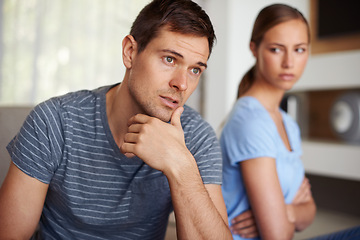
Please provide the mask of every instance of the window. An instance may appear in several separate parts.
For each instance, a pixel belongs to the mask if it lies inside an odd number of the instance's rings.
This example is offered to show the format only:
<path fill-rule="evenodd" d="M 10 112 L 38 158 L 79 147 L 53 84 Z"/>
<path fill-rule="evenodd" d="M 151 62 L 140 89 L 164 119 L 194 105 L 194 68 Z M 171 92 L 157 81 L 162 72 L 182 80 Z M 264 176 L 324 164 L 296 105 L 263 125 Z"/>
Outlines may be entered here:
<path fill-rule="evenodd" d="M 125 69 L 122 62 L 121 46 L 123 37 L 129 33 L 131 25 L 140 10 L 147 4 L 149 0 L 25 0 L 0 0 L 0 105 L 33 105 L 54 96 L 81 89 L 93 89 L 97 87 L 122 81 Z"/>

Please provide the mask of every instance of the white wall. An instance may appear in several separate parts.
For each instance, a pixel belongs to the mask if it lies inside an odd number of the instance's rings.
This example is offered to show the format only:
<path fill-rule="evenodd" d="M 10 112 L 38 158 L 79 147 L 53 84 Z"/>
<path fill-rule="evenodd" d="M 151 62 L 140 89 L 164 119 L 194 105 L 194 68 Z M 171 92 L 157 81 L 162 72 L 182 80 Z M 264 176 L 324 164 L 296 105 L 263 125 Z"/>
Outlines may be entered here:
<path fill-rule="evenodd" d="M 322 54 L 315 55 L 311 56 L 306 69 L 301 80 L 295 85 L 296 90 L 309 89 L 324 89 L 345 88 L 360 87 L 360 50 L 355 50 L 353 51 L 347 51 L 334 53 Z"/>
<path fill-rule="evenodd" d="M 235 101 L 239 81 L 245 72 L 255 63 L 249 49 L 249 41 L 253 24 L 258 13 L 263 7 L 273 3 L 283 3 L 288 4 L 300 10 L 309 21 L 310 13 L 310 2 L 306 0 L 283 0 L 279 1 L 259 0 L 250 1 L 238 0 L 204 0 L 204 7 L 208 13 L 214 25 L 218 40 L 217 44 L 209 61 L 209 68 L 206 73 L 204 117 L 217 131 L 221 123 L 229 112 Z M 295 86 L 294 90 L 328 89 L 348 87 L 360 87 L 360 50 L 323 54 L 311 56 L 302 78 Z M 345 146 L 337 144 L 329 144 L 305 142 L 303 146 L 304 150 L 304 164 L 307 171 L 322 174 L 360 180 L 360 150 L 360 146 Z M 320 151 L 318 145 L 321 145 Z M 336 151 L 328 151 L 330 149 Z"/>

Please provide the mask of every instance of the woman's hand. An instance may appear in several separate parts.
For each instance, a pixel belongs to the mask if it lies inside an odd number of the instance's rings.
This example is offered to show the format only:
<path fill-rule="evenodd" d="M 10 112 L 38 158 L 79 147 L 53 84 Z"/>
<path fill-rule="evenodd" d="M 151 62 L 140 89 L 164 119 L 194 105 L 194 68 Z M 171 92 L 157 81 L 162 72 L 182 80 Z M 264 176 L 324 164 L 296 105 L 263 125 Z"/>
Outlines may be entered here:
<path fill-rule="evenodd" d="M 311 186 L 309 180 L 305 177 L 291 204 L 286 205 L 287 216 L 289 221 L 295 225 L 295 230 L 300 231 L 304 229 L 311 224 L 315 216 L 316 210 L 316 206 L 313 199 L 311 190 Z"/>
<path fill-rule="evenodd" d="M 247 210 L 239 215 L 232 219 L 230 228 L 233 234 L 235 234 L 239 235 L 244 238 L 250 238 L 259 237 L 259 235 L 254 216 L 252 212 L 252 210 Z"/>
<path fill-rule="evenodd" d="M 312 199 L 311 186 L 309 181 L 308 178 L 305 177 L 299 189 L 296 194 L 294 200 L 293 198 L 292 204 L 296 205 L 298 204 L 305 203 L 311 200 Z"/>

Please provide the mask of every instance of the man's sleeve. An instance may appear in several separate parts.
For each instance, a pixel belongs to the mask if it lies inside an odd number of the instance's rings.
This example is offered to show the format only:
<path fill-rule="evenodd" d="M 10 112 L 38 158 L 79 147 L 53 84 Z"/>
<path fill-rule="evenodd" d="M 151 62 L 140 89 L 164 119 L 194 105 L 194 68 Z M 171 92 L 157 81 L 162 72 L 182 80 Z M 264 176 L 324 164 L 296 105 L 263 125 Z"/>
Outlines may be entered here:
<path fill-rule="evenodd" d="M 63 138 L 60 115 L 55 100 L 49 100 L 36 106 L 27 117 L 19 132 L 8 145 L 7 149 L 14 164 L 21 170 L 28 175 L 37 179 L 45 183 L 49 183 L 60 161 L 63 147 Z"/>
<path fill-rule="evenodd" d="M 192 136 L 189 142 L 188 148 L 193 155 L 196 160 L 201 175 L 203 180 L 204 184 L 222 184 L 222 158 L 220 146 L 218 140 L 214 131 L 210 125 L 207 122 L 203 121 L 192 125 L 193 129 L 191 130 Z"/>

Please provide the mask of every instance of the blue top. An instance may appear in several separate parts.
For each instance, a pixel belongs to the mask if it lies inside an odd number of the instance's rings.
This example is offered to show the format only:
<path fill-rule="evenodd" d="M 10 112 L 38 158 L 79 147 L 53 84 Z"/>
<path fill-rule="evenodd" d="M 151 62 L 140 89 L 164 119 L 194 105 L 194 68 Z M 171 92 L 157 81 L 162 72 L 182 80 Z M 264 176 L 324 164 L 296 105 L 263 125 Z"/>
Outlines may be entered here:
<path fill-rule="evenodd" d="M 92 91 L 84 90 L 53 98 L 38 105 L 29 115 L 19 133 L 9 144 L 7 148 L 15 165 L 25 173 L 49 185 L 48 191 L 40 222 L 40 239 L 151 239 L 164 239 L 169 214 L 173 209 L 168 181 L 163 173 L 150 167 L 137 157 L 129 158 L 123 155 L 116 144 L 109 127 L 106 112 L 106 99 L 105 94 L 111 86 L 106 86 Z M 201 118 L 199 114 L 185 105 L 181 118 L 181 122 L 184 132 L 186 145 L 196 160 L 204 184 L 221 184 L 221 174 L 222 164 L 220 147 L 213 129 Z"/>
<path fill-rule="evenodd" d="M 249 201 L 247 196 L 240 169 L 239 162 L 260 157 L 270 157 L 276 159 L 276 167 L 279 180 L 286 204 L 291 203 L 304 178 L 304 169 L 300 157 L 302 152 L 301 147 L 301 141 L 299 128 L 295 121 L 288 115 L 280 109 L 292 151 L 288 151 L 284 144 L 270 115 L 257 99 L 253 97 L 246 96 L 239 99 L 234 107 L 221 135 L 220 142 L 223 153 L 223 181 L 222 190 L 229 218 L 229 223 L 235 217 L 246 210 L 250 209 Z M 242 239 L 239 235 L 234 235 L 234 239 Z"/>

